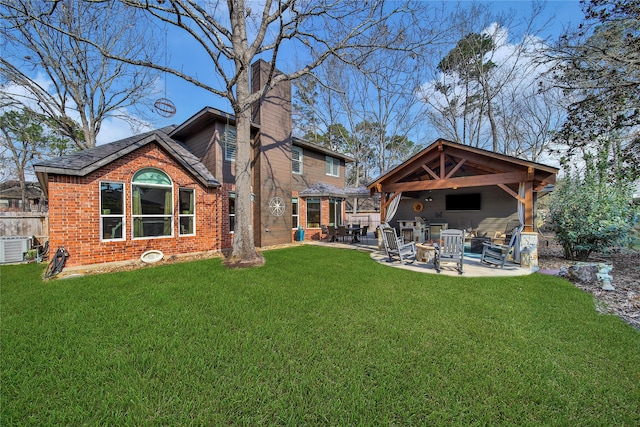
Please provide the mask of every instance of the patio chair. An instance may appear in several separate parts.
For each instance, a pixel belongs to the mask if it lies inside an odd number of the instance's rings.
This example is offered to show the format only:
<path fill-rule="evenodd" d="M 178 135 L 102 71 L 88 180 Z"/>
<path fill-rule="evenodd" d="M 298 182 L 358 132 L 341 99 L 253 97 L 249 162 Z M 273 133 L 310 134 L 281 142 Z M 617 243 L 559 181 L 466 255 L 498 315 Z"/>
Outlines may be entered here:
<path fill-rule="evenodd" d="M 342 225 L 339 225 L 337 228 L 336 239 L 341 238 L 342 238 L 343 243 L 344 243 L 347 236 L 346 226 Z"/>
<path fill-rule="evenodd" d="M 326 227 L 328 228 L 328 236 L 327 240 L 330 242 L 333 242 L 337 240 L 336 234 L 336 230 L 335 226 L 328 225 L 330 226 Z"/>
<path fill-rule="evenodd" d="M 415 242 L 403 243 L 401 239 L 398 237 L 394 228 L 381 226 L 379 228 L 382 233 L 385 249 L 390 262 L 394 261 L 394 257 L 399 258 L 400 262 L 404 264 L 406 260 L 413 258 L 410 262 L 414 262 L 416 257 L 416 249 Z"/>
<path fill-rule="evenodd" d="M 503 244 L 508 244 L 510 241 L 514 232 L 514 230 L 521 226 L 519 220 L 509 220 L 507 224 L 504 233 L 504 240 Z M 522 230 L 521 228 L 520 231 Z"/>
<path fill-rule="evenodd" d="M 323 238 L 326 239 L 328 243 L 329 241 L 330 235 L 328 226 L 326 225 L 321 225 L 321 241 Z M 322 237 L 323 236 L 325 237 Z"/>
<path fill-rule="evenodd" d="M 492 266 L 503 268 L 511 251 L 515 249 L 515 245 L 518 237 L 524 226 L 519 226 L 512 229 L 510 240 L 508 245 L 492 243 L 487 242 L 483 243 L 483 249 L 481 257 L 481 262 Z"/>
<path fill-rule="evenodd" d="M 443 263 L 455 263 L 459 274 L 463 274 L 464 242 L 464 231 L 456 229 L 445 229 L 440 232 L 440 244 L 434 244 L 435 250 L 434 265 L 438 273 L 440 273 Z"/>
<path fill-rule="evenodd" d="M 470 218 L 465 220 L 458 220 L 458 228 L 464 231 L 465 235 L 465 240 L 470 240 L 471 238 L 478 237 L 477 234 L 477 230 L 472 228 L 471 222 Z"/>
<path fill-rule="evenodd" d="M 360 236 L 363 242 L 366 241 L 368 244 L 368 225 L 365 225 L 361 227 Z"/>

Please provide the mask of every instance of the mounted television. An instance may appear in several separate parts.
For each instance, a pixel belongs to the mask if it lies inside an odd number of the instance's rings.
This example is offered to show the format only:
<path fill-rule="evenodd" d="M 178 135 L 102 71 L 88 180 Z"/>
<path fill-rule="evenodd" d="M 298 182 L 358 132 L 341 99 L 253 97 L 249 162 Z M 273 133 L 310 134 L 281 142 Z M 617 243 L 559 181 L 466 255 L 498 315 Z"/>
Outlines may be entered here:
<path fill-rule="evenodd" d="M 473 193 L 471 194 L 452 194 L 446 195 L 446 211 L 471 210 L 481 210 L 481 193 Z"/>

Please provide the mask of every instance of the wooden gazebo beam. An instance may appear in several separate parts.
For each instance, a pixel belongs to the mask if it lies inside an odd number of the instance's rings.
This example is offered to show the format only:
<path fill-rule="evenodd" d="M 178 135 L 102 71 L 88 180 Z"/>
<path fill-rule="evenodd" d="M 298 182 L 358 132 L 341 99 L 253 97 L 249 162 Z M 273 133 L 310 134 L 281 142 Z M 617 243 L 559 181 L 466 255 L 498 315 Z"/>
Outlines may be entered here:
<path fill-rule="evenodd" d="M 419 191 L 439 189 L 474 187 L 503 184 L 516 183 L 523 182 L 526 178 L 526 172 L 509 172 L 511 173 L 494 174 L 449 178 L 435 180 L 404 182 L 399 182 L 387 184 L 382 184 L 382 190 L 387 192 L 410 191 Z"/>

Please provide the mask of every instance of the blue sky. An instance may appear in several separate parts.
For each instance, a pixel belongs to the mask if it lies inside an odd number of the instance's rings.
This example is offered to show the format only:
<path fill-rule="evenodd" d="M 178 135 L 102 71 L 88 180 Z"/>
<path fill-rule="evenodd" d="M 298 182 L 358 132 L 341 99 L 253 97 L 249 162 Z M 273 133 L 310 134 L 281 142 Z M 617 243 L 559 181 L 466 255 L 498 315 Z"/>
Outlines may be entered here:
<path fill-rule="evenodd" d="M 151 127 L 160 127 L 168 125 L 181 123 L 206 106 L 210 106 L 226 111 L 230 111 L 230 107 L 226 101 L 204 90 L 171 75 L 165 75 L 160 82 L 160 93 L 157 97 L 167 97 L 175 104 L 177 112 L 172 118 L 164 118 L 156 114 L 151 114 L 152 122 Z M 199 77 L 208 75 L 207 82 L 212 83 L 213 72 L 206 68 L 210 61 L 198 61 L 198 56 L 189 46 L 189 41 L 185 35 L 170 30 L 167 32 L 168 62 L 174 67 L 183 68 L 191 73 L 195 69 Z M 558 0 L 546 2 L 544 15 L 539 21 L 551 20 L 541 36 L 555 38 L 568 26 L 575 26 L 581 22 L 583 17 L 579 1 Z M 491 5 L 492 9 L 497 12 L 513 10 L 521 16 L 526 17 L 530 14 L 531 2 L 527 0 L 510 0 L 505 1 L 479 2 Z M 109 122 L 104 125 L 99 138 L 99 143 L 104 143 L 128 136 L 132 133 L 127 125 L 115 122 Z M 285 70 L 297 59 L 290 56 L 283 56 L 278 66 Z M 440 2 L 424 1 L 426 7 Z M 457 3 L 453 1 L 446 1 L 452 7 Z M 466 6 L 472 2 L 460 2 Z M 159 42 L 164 44 L 164 39 Z"/>

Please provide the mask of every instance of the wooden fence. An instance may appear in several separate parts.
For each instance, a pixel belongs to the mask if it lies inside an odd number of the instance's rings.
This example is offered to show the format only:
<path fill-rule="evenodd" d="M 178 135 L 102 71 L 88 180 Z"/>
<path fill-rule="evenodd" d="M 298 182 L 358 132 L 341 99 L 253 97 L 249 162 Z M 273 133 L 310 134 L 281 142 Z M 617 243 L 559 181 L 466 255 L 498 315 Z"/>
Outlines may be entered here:
<path fill-rule="evenodd" d="M 46 240 L 48 236 L 48 214 L 40 212 L 0 212 L 0 236 L 18 236 L 29 237 L 34 236 L 40 239 Z"/>

